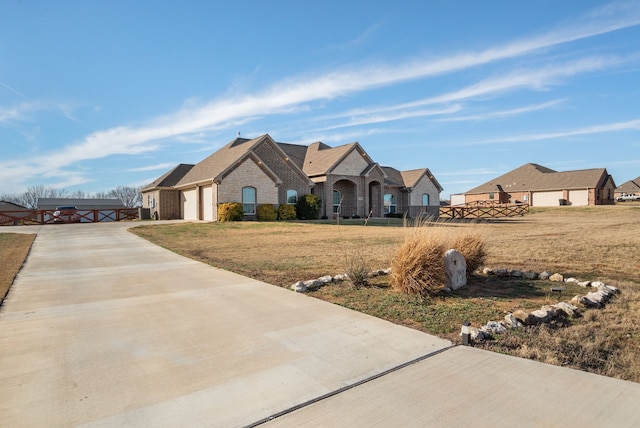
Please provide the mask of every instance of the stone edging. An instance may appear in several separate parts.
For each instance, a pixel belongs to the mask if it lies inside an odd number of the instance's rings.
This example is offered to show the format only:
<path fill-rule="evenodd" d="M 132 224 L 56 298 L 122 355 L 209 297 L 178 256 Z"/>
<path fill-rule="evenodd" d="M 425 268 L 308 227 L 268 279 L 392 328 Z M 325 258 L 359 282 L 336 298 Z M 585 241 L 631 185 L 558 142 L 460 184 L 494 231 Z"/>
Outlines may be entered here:
<path fill-rule="evenodd" d="M 561 317 L 571 317 L 580 315 L 580 308 L 602 308 L 615 295 L 620 293 L 618 288 L 596 281 L 580 281 L 572 277 L 565 279 L 563 275 L 558 273 L 552 274 L 546 271 L 539 273 L 528 271 L 484 268 L 481 272 L 485 275 L 494 275 L 500 277 L 522 278 L 532 280 L 547 280 L 551 282 L 566 283 L 573 283 L 585 288 L 589 287 L 596 289 L 584 295 L 576 295 L 568 302 L 560 302 L 556 304 L 542 306 L 541 309 L 530 312 L 519 310 L 507 314 L 502 321 L 491 321 L 479 328 L 471 327 L 471 340 L 475 342 L 482 342 L 491 338 L 493 334 L 503 333 L 510 329 L 550 322 Z M 328 275 L 315 279 L 297 282 L 290 287 L 293 291 L 301 293 L 317 288 L 330 283 L 338 283 L 348 279 L 348 274 L 339 274 L 334 276 Z M 391 274 L 391 268 L 372 271 L 367 276 L 372 277 Z"/>
<path fill-rule="evenodd" d="M 490 338 L 493 334 L 505 333 L 507 329 L 520 328 L 524 326 L 536 325 L 550 322 L 561 317 L 571 317 L 580 315 L 580 307 L 589 308 L 603 308 L 613 296 L 620 293 L 618 288 L 596 281 L 580 281 L 572 277 L 566 278 L 560 273 L 551 274 L 545 271 L 539 274 L 531 271 L 524 272 L 519 270 L 495 269 L 486 268 L 481 272 L 486 275 L 495 275 L 501 277 L 523 278 L 533 280 L 539 279 L 562 283 L 573 283 L 585 288 L 590 287 L 596 289 L 584 295 L 576 295 L 568 302 L 560 302 L 556 304 L 543 306 L 538 310 L 528 313 L 522 310 L 507 314 L 502 321 L 490 321 L 485 325 L 479 328 L 471 327 L 471 340 L 475 342 L 482 342 Z"/>

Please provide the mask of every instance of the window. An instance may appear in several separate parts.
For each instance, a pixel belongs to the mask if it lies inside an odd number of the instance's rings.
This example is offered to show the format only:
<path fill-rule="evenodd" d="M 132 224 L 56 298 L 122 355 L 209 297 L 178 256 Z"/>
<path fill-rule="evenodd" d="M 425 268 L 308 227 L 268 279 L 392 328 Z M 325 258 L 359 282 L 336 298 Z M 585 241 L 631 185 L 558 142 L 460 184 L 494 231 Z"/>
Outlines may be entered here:
<path fill-rule="evenodd" d="M 384 197 L 384 210 L 385 214 L 396 213 L 396 207 L 397 203 L 396 200 L 396 196 L 391 194 L 385 194 Z"/>
<path fill-rule="evenodd" d="M 426 193 L 422 195 L 422 205 L 425 206 L 429 206 L 429 194 L 426 194 Z"/>
<path fill-rule="evenodd" d="M 295 204 L 297 203 L 298 195 L 297 191 L 295 190 L 287 190 L 286 196 L 287 200 L 286 204 Z"/>
<path fill-rule="evenodd" d="M 489 199 L 492 200 L 494 199 L 494 192 L 490 192 L 489 195 Z"/>
<path fill-rule="evenodd" d="M 242 197 L 243 211 L 245 215 L 254 215 L 256 212 L 256 189 L 252 187 L 244 187 L 242 190 Z"/>
<path fill-rule="evenodd" d="M 339 208 L 340 208 L 341 199 L 341 195 L 339 191 L 335 190 L 333 192 L 333 213 L 338 213 L 340 212 Z"/>

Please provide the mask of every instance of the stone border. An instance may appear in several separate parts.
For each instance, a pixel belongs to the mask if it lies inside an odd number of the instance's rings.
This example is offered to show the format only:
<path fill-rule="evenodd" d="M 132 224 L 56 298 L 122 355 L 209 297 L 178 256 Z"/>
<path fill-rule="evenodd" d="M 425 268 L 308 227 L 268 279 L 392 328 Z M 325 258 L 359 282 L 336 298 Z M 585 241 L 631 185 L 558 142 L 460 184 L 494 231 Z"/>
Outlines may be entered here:
<path fill-rule="evenodd" d="M 519 270 L 496 269 L 484 268 L 482 272 L 485 275 L 495 275 L 501 277 L 523 278 L 533 280 L 537 279 L 563 283 L 573 283 L 585 288 L 590 287 L 597 289 L 584 295 L 576 295 L 568 302 L 560 302 L 556 304 L 542 306 L 541 309 L 530 312 L 519 310 L 507 314 L 502 321 L 491 321 L 479 328 L 471 327 L 471 341 L 476 342 L 483 342 L 487 339 L 491 339 L 493 334 L 500 334 L 505 332 L 509 329 L 519 328 L 526 326 L 537 325 L 550 322 L 561 317 L 572 317 L 580 315 L 580 307 L 587 308 L 603 308 L 613 296 L 621 292 L 618 288 L 605 284 L 599 281 L 580 281 L 572 277 L 565 279 L 563 275 L 558 273 L 552 274 L 546 271 L 539 274 L 531 271 L 524 272 Z"/>
<path fill-rule="evenodd" d="M 552 305 L 544 305 L 540 309 L 529 312 L 518 310 L 512 313 L 508 313 L 502 321 L 491 321 L 479 328 L 471 326 L 471 342 L 482 342 L 492 338 L 492 334 L 503 334 L 509 329 L 516 329 L 525 326 L 537 325 L 550 322 L 562 317 L 572 317 L 579 316 L 581 308 L 603 308 L 613 296 L 620 293 L 619 289 L 599 281 L 580 281 L 572 277 L 566 278 L 560 273 L 552 274 L 546 271 L 540 273 L 529 271 L 484 268 L 481 273 L 488 276 L 493 275 L 504 278 L 522 278 L 530 280 L 547 280 L 551 282 L 566 283 L 573 283 L 585 288 L 590 287 L 596 289 L 584 295 L 576 295 L 568 302 L 562 302 Z M 328 275 L 315 279 L 304 281 L 298 281 L 290 288 L 296 292 L 301 293 L 318 288 L 330 283 L 338 283 L 349 279 L 347 274 L 339 274 L 334 276 Z M 368 277 L 375 277 L 392 273 L 390 268 L 370 271 Z"/>

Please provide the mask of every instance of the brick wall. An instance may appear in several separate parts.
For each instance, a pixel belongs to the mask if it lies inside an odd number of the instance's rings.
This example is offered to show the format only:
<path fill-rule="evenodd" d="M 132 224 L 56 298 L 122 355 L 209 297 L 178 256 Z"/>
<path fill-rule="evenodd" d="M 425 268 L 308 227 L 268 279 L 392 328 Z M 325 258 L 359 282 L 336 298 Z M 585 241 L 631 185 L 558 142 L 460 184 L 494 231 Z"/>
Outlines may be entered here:
<path fill-rule="evenodd" d="M 237 202 L 242 203 L 242 188 L 248 186 L 256 188 L 256 194 L 257 204 L 278 204 L 278 188 L 272 180 L 253 160 L 248 158 L 223 179 L 222 183 L 218 184 L 218 203 L 233 202 Z"/>
<path fill-rule="evenodd" d="M 310 188 L 308 178 L 300 174 L 295 166 L 290 161 L 283 157 L 282 153 L 270 141 L 265 141 L 253 149 L 254 151 L 265 164 L 282 180 L 282 184 L 278 190 L 278 200 L 276 204 L 286 204 L 286 194 L 287 190 L 296 190 L 299 197 L 310 192 Z"/>

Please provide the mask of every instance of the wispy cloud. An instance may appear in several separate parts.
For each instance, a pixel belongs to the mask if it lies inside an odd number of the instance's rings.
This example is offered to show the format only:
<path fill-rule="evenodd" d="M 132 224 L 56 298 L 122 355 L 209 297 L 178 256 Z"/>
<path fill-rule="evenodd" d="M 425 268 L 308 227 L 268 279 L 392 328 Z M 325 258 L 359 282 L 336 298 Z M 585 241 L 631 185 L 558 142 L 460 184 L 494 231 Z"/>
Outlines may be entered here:
<path fill-rule="evenodd" d="M 500 119 L 514 116 L 555 107 L 565 102 L 565 99 L 560 99 L 547 102 L 513 109 L 489 112 L 479 114 L 435 119 L 436 121 L 445 122 L 470 121 L 481 121 L 493 119 Z"/>
<path fill-rule="evenodd" d="M 576 129 L 563 131 L 542 133 L 522 134 L 499 138 L 489 139 L 465 143 L 455 144 L 466 146 L 507 143 L 519 143 L 530 142 L 561 138 L 613 132 L 618 132 L 628 130 L 640 130 L 640 119 L 629 121 L 598 125 Z"/>
<path fill-rule="evenodd" d="M 162 164 L 151 165 L 143 167 L 127 169 L 126 172 L 142 172 L 151 171 L 162 170 L 166 170 L 169 168 L 175 167 L 176 163 L 160 163 Z"/>

